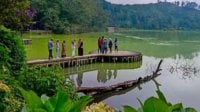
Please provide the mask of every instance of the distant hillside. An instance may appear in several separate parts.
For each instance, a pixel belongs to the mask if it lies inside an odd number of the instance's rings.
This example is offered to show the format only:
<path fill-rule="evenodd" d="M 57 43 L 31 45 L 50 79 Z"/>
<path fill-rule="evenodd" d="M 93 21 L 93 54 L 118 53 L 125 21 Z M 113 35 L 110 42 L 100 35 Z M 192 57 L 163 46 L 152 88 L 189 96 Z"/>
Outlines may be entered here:
<path fill-rule="evenodd" d="M 133 5 L 120 5 L 112 4 L 103 0 L 96 0 L 100 7 L 104 8 L 103 9 L 107 14 L 109 18 L 109 24 L 110 26 L 121 27 L 126 27 L 142 29 L 200 29 L 200 11 L 195 8 L 199 5 L 193 3 L 189 3 L 185 4 L 177 3 L 162 2 L 154 4 Z"/>

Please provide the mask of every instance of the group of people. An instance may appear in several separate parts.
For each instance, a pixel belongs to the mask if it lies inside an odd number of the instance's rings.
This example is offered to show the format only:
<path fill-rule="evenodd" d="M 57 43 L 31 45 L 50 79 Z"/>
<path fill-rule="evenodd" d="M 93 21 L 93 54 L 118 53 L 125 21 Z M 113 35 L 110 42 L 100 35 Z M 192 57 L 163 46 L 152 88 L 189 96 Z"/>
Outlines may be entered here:
<path fill-rule="evenodd" d="M 55 43 L 56 57 L 56 58 L 60 58 L 60 56 L 63 58 L 67 56 L 66 49 L 66 42 L 65 40 L 63 41 L 61 46 L 60 45 L 60 43 L 58 39 Z M 76 44 L 76 40 L 72 40 L 71 43 L 71 56 L 74 57 L 75 55 L 76 46 L 78 49 L 78 55 L 81 56 L 83 55 L 83 43 L 82 39 L 79 39 L 78 44 Z M 48 60 L 53 59 L 53 54 L 54 44 L 53 39 L 50 39 L 48 43 L 49 58 L 50 59 Z M 61 53 L 60 51 L 60 47 L 61 47 Z"/>
<path fill-rule="evenodd" d="M 104 35 L 103 37 L 99 37 L 98 42 L 98 53 L 107 54 L 108 50 L 109 47 L 110 53 L 112 53 L 113 45 L 114 44 L 115 52 L 118 52 L 118 41 L 116 37 L 114 41 L 114 43 L 110 37 L 109 39 L 105 38 L 104 39 Z"/>
<path fill-rule="evenodd" d="M 118 41 L 116 37 L 114 41 L 110 38 L 109 39 L 105 38 L 104 37 L 104 36 L 100 37 L 99 36 L 98 43 L 98 53 L 107 54 L 108 50 L 109 47 L 110 53 L 112 53 L 113 46 L 114 44 L 115 52 L 118 52 Z M 66 49 L 66 41 L 64 40 L 61 45 L 61 46 L 60 45 L 60 44 L 59 40 L 56 40 L 55 44 L 56 58 L 60 58 L 61 57 L 63 58 L 67 56 Z M 72 40 L 71 43 L 71 56 L 74 57 L 75 55 L 76 46 L 78 49 L 78 56 L 83 56 L 83 43 L 82 39 L 79 39 L 78 42 L 78 44 L 76 44 L 76 40 Z M 54 44 L 53 39 L 50 39 L 48 43 L 49 58 L 50 59 L 48 60 L 53 59 L 53 54 Z M 61 47 L 61 53 L 60 51 L 60 47 Z"/>

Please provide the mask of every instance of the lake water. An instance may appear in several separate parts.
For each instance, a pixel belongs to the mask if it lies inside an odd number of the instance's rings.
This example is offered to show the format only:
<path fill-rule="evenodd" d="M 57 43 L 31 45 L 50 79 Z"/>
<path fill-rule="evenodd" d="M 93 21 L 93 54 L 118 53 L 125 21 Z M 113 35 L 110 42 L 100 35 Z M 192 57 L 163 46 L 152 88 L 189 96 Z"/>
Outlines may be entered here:
<path fill-rule="evenodd" d="M 200 32 L 184 31 L 143 31 L 125 30 L 113 34 L 113 38 L 118 36 L 120 48 L 124 50 L 138 51 L 143 53 L 143 58 L 142 62 L 132 63 L 128 63 L 124 64 L 120 63 L 111 64 L 107 63 L 103 64 L 95 64 L 83 66 L 76 68 L 70 68 L 66 69 L 66 73 L 69 74 L 74 81 L 77 86 L 84 87 L 89 87 L 110 85 L 116 83 L 139 78 L 144 76 L 149 75 L 156 69 L 157 65 L 161 59 L 163 59 L 161 75 L 156 78 L 156 81 L 161 84 L 160 89 L 165 95 L 168 101 L 174 103 L 178 103 L 182 102 L 186 107 L 190 106 L 195 108 L 200 111 L 200 50 Z M 154 81 L 150 81 L 137 87 L 122 91 L 118 92 L 108 93 L 98 97 L 97 101 L 102 101 L 108 104 L 112 107 L 117 108 L 121 110 L 123 105 L 130 105 L 135 107 L 139 107 L 139 103 L 136 98 L 138 98 L 142 101 L 152 96 L 156 96 L 156 87 Z"/>

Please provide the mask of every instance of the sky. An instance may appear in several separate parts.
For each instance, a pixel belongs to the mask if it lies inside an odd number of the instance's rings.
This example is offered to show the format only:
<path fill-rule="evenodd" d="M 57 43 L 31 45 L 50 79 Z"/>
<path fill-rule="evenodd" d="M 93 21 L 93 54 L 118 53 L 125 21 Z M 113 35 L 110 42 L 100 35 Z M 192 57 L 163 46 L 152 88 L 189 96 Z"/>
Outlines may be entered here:
<path fill-rule="evenodd" d="M 155 3 L 158 1 L 156 0 L 105 0 L 111 2 L 111 3 L 120 4 L 144 4 L 151 3 Z M 168 2 L 181 1 L 188 1 L 195 2 L 199 4 L 200 4 L 200 0 L 167 0 Z M 163 1 L 165 0 L 160 0 Z"/>

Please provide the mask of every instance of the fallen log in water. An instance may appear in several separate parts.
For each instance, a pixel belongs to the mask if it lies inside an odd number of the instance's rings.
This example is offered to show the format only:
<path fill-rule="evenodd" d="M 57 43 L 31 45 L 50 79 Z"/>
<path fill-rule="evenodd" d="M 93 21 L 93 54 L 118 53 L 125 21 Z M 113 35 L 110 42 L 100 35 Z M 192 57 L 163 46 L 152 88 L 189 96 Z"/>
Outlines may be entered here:
<path fill-rule="evenodd" d="M 162 60 L 161 59 L 157 67 L 157 69 L 153 72 L 154 73 L 150 75 L 142 78 L 142 77 L 139 78 L 135 80 L 131 80 L 115 84 L 109 86 L 93 87 L 81 87 L 77 88 L 77 92 L 82 92 L 86 94 L 92 94 L 103 93 L 111 91 L 117 91 L 129 88 L 134 86 L 138 84 L 146 82 L 160 75 L 160 73 L 159 72 L 163 69 L 160 69 L 161 63 L 164 61 Z"/>

